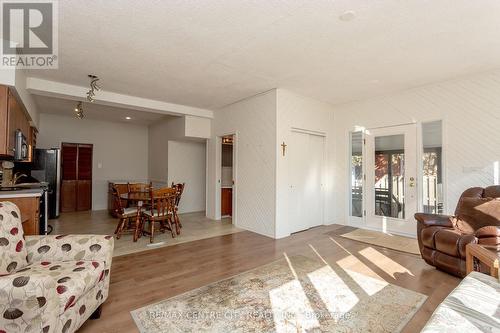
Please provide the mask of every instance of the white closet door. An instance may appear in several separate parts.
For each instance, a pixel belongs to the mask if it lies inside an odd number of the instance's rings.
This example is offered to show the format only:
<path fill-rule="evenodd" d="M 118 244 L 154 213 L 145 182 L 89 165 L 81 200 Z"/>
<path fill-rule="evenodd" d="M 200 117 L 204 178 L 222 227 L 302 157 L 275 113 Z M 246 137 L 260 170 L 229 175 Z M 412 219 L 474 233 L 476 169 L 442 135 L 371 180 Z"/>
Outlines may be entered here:
<path fill-rule="evenodd" d="M 291 233 L 296 232 L 323 224 L 323 186 L 324 164 L 324 137 L 300 132 L 292 132 L 291 141 L 289 148 L 290 156 L 290 164 L 289 168 L 290 172 L 290 215 Z"/>

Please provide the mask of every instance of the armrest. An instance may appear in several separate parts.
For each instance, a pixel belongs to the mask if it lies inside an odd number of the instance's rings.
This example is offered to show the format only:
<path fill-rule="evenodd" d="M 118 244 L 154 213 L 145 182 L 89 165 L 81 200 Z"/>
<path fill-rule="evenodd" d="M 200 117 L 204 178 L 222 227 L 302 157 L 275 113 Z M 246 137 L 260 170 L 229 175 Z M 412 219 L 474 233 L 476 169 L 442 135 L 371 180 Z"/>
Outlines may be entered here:
<path fill-rule="evenodd" d="M 416 213 L 414 216 L 416 220 L 420 223 L 424 225 L 424 227 L 436 226 L 447 227 L 452 228 L 453 226 L 452 219 L 454 218 L 452 216 L 444 215 L 432 214 L 420 213 Z"/>
<path fill-rule="evenodd" d="M 107 268 L 111 266 L 114 244 L 114 240 L 112 236 L 96 235 L 49 235 L 45 236 L 26 236 L 26 244 L 28 255 L 27 259 L 30 264 L 35 262 L 50 261 L 90 260 L 100 260 L 104 261 Z"/>
<path fill-rule="evenodd" d="M 475 235 L 479 240 L 479 243 L 484 244 L 496 245 L 500 245 L 500 227 L 498 226 L 486 226 L 476 230 Z"/>
<path fill-rule="evenodd" d="M 0 325 L 10 331 L 9 326 L 14 330 L 27 331 L 30 324 L 33 332 L 53 332 L 57 325 L 58 316 L 53 314 L 59 314 L 59 299 L 56 293 L 56 281 L 48 274 L 33 273 L 28 269 L 17 273 L 0 277 L 0 307 L 2 314 L 0 321 Z"/>

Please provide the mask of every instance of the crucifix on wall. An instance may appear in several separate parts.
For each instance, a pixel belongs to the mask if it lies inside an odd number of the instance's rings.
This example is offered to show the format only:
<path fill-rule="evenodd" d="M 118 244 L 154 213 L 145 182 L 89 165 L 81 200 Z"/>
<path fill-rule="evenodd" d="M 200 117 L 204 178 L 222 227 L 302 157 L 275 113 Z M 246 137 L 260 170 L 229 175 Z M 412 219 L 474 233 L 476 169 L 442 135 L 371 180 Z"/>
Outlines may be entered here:
<path fill-rule="evenodd" d="M 286 148 L 287 146 L 284 141 L 281 145 L 282 149 L 282 155 L 285 156 Z"/>

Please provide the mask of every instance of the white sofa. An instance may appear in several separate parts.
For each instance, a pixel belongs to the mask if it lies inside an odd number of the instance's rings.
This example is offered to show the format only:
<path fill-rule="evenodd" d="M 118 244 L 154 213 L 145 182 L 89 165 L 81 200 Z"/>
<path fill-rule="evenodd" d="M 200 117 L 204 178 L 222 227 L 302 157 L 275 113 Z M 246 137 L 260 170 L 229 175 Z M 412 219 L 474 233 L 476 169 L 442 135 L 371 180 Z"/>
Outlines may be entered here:
<path fill-rule="evenodd" d="M 446 298 L 437 308 L 424 328 L 422 332 L 429 333 L 433 332 L 446 333 L 446 332 L 455 333 L 468 332 L 466 333 L 485 332 L 491 333 L 496 332 L 500 332 L 500 284 L 498 279 L 492 277 L 478 272 L 471 272 Z"/>

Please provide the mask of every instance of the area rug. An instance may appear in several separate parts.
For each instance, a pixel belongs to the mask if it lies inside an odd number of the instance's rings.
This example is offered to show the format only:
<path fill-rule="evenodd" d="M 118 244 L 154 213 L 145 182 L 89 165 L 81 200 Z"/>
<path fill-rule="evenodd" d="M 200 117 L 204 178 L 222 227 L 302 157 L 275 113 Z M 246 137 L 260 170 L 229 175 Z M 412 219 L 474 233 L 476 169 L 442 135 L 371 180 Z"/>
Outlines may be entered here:
<path fill-rule="evenodd" d="M 383 247 L 413 254 L 420 255 L 418 241 L 415 239 L 392 234 L 383 233 L 381 232 L 363 229 L 356 229 L 356 230 L 343 234 L 336 234 L 336 236 L 340 236 L 345 238 L 370 244 Z"/>
<path fill-rule="evenodd" d="M 359 273 L 350 272 L 335 265 L 331 266 L 322 261 L 302 256 L 295 256 L 279 260 L 232 277 L 130 312 L 141 332 L 155 333 L 164 332 L 336 332 L 400 332 L 426 300 L 426 296 Z"/>

